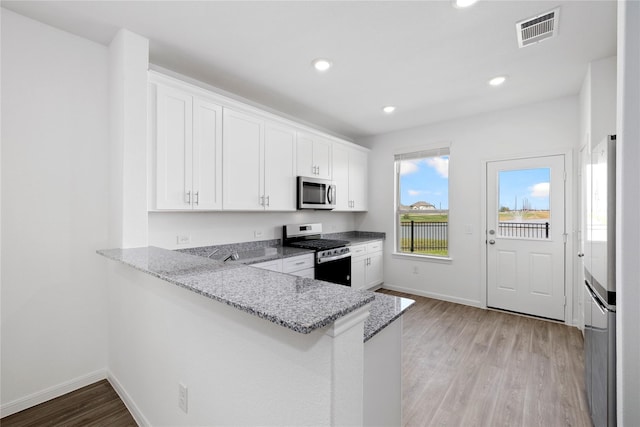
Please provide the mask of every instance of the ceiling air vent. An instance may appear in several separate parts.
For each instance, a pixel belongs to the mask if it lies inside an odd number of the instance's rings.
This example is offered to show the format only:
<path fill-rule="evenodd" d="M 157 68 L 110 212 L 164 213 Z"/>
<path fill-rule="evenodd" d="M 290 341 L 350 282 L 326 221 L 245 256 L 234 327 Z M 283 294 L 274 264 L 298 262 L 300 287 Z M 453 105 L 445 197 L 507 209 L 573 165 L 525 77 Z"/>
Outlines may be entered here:
<path fill-rule="evenodd" d="M 546 39 L 556 36 L 559 22 L 559 7 L 553 10 L 519 22 L 516 24 L 517 32 L 518 44 L 520 48 L 535 44 Z"/>

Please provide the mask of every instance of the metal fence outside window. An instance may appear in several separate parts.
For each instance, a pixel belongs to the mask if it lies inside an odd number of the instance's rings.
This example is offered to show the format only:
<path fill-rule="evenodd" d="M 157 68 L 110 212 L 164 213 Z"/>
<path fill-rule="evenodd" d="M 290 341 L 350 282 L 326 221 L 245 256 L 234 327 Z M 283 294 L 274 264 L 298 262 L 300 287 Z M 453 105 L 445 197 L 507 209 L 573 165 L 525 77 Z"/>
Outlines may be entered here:
<path fill-rule="evenodd" d="M 406 252 L 421 252 L 433 250 L 448 250 L 448 222 L 429 222 L 401 221 L 400 232 L 401 251 Z"/>
<path fill-rule="evenodd" d="M 499 236 L 506 237 L 516 237 L 536 239 L 549 239 L 549 234 L 550 226 L 549 222 L 543 222 L 545 223 L 537 222 L 520 223 L 512 222 L 499 222 Z"/>
<path fill-rule="evenodd" d="M 431 222 L 401 221 L 400 226 L 400 250 L 403 252 L 418 252 L 448 250 L 448 222 Z M 500 222 L 498 226 L 499 228 L 499 236 L 506 237 L 515 237 L 537 239 L 549 239 L 550 226 L 549 222 L 539 223 L 532 222 L 528 223 Z"/>

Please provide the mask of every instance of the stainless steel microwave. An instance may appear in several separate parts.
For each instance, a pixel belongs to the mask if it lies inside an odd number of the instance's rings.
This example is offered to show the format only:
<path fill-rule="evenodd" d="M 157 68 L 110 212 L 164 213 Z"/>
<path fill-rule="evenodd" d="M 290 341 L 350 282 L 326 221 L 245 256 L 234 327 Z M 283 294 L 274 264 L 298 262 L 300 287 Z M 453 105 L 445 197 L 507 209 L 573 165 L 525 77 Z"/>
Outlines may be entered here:
<path fill-rule="evenodd" d="M 297 180 L 297 193 L 298 209 L 335 209 L 336 186 L 329 180 L 299 176 Z"/>

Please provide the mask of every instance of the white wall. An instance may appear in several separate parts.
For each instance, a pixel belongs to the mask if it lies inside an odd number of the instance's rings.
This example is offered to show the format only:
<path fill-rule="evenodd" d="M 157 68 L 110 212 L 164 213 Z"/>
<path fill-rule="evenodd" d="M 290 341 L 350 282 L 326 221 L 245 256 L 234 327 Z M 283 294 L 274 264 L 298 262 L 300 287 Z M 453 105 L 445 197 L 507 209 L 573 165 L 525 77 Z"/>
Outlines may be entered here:
<path fill-rule="evenodd" d="M 110 313 L 109 366 L 112 381 L 119 390 L 126 390 L 124 397 L 142 425 L 167 426 L 208 425 L 362 425 L 364 360 L 363 325 L 369 305 L 339 320 L 333 325 L 305 334 L 301 334 L 130 268 L 105 259 L 113 279 L 109 287 L 109 298 L 116 309 Z M 178 408 L 178 384 L 188 387 L 188 414 Z"/>
<path fill-rule="evenodd" d="M 617 282 L 617 383 L 618 425 L 622 427 L 640 426 L 640 407 L 639 403 L 640 389 L 640 278 L 640 224 L 638 220 L 640 216 L 640 163 L 640 26 L 640 2 L 618 1 L 618 105 L 617 132 L 618 138 L 617 173 L 618 197 L 617 204 L 617 234 L 620 238 L 616 241 L 617 261 L 616 268 Z"/>
<path fill-rule="evenodd" d="M 370 212 L 357 223 L 359 228 L 386 232 L 384 267 L 385 284 L 415 293 L 467 304 L 481 306 L 485 305 L 481 261 L 484 248 L 484 227 L 482 223 L 483 161 L 551 152 L 560 153 L 576 148 L 578 144 L 579 113 L 577 97 L 569 97 L 515 108 L 374 137 L 360 142 L 372 149 L 370 157 Z M 450 254 L 453 259 L 451 263 L 438 262 L 394 256 L 394 153 L 398 150 L 414 147 L 437 146 L 443 143 L 451 143 L 451 157 L 449 173 L 450 191 Z M 412 274 L 415 266 L 420 274 Z M 469 226 L 472 234 L 464 233 Z M 567 194 L 574 190 L 568 188 Z"/>
<path fill-rule="evenodd" d="M 95 381 L 96 377 L 103 375 L 106 362 L 105 264 L 94 251 L 107 245 L 107 227 L 108 55 L 105 47 L 61 31 L 2 9 L 2 322 L 1 326 L 2 350 L 1 382 L 3 415 L 49 398 L 51 393 Z"/>
<path fill-rule="evenodd" d="M 125 248 L 147 246 L 148 240 L 147 189 L 147 101 L 149 41 L 145 38 L 121 28 L 109 45 L 110 145 L 110 220 L 109 235 L 110 247 Z"/>
<path fill-rule="evenodd" d="M 240 242 L 278 239 L 282 238 L 282 225 L 294 223 L 319 222 L 323 224 L 323 232 L 328 233 L 356 230 L 356 219 L 360 214 L 319 211 L 297 211 L 295 212 L 262 212 L 258 213 L 236 212 L 163 212 L 149 213 L 149 245 L 170 249 L 213 245 Z M 189 245 L 177 246 L 177 238 L 178 234 L 189 236 L 191 241 Z M 262 232 L 262 236 L 255 237 L 254 231 Z"/>

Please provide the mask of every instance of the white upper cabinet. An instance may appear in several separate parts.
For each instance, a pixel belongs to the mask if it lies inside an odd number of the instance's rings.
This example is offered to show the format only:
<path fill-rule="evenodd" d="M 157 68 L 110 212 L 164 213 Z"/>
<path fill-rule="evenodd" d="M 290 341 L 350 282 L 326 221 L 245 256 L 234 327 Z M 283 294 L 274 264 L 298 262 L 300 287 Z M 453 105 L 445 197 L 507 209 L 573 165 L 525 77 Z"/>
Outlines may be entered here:
<path fill-rule="evenodd" d="M 223 131 L 223 155 L 225 164 L 223 178 L 223 209 L 228 210 L 264 210 L 261 190 L 263 171 L 263 163 L 261 153 L 264 134 L 264 119 L 255 116 L 238 112 L 228 108 L 224 108 Z"/>
<path fill-rule="evenodd" d="M 333 146 L 332 166 L 333 170 L 333 180 L 336 185 L 336 197 L 337 201 L 335 210 L 348 211 L 366 211 L 368 208 L 367 185 L 368 171 L 368 153 L 359 149 L 351 147 L 345 144 L 335 143 Z"/>
<path fill-rule="evenodd" d="M 193 199 L 194 209 L 209 210 L 217 210 L 222 208 L 222 172 L 223 168 L 222 159 L 222 107 L 199 98 L 194 98 L 193 107 L 193 189 L 194 195 Z"/>
<path fill-rule="evenodd" d="M 223 188 L 224 199 L 223 206 L 224 210 L 273 210 L 284 211 L 296 209 L 295 176 L 296 133 L 294 129 L 276 124 L 257 115 L 235 111 L 229 108 L 224 108 L 224 119 L 223 154 L 225 161 Z"/>
<path fill-rule="evenodd" d="M 150 70 L 149 110 L 150 154 L 149 182 L 154 183 L 149 188 L 149 210 L 172 210 L 295 211 L 297 207 L 297 175 L 330 180 L 336 183 L 336 211 L 367 211 L 367 171 L 368 153 L 366 149 L 321 133 L 200 87 Z"/>
<path fill-rule="evenodd" d="M 366 152 L 355 149 L 349 149 L 349 197 L 351 210 L 358 211 L 364 211 L 368 210 L 368 153 Z"/>
<path fill-rule="evenodd" d="M 333 162 L 332 160 L 333 172 L 333 180 L 336 186 L 336 205 L 334 210 L 350 210 L 349 185 L 349 150 L 345 145 L 339 144 L 334 144 L 332 153 Z"/>
<path fill-rule="evenodd" d="M 156 159 L 156 179 L 155 208 L 159 210 L 188 210 L 192 209 L 209 210 L 221 209 L 222 205 L 221 193 L 222 189 L 222 158 L 221 154 L 222 140 L 221 124 L 222 108 L 218 105 L 197 97 L 188 92 L 176 88 L 157 85 L 156 98 L 156 120 L 155 124 L 156 140 L 155 151 Z"/>
<path fill-rule="evenodd" d="M 323 138 L 319 135 L 305 132 L 298 132 L 297 139 L 297 174 L 301 176 L 313 177 L 317 178 L 328 179 L 332 179 L 331 160 L 331 155 L 332 145 L 330 141 Z"/>
<path fill-rule="evenodd" d="M 292 128 L 280 125 L 267 121 L 265 125 L 264 154 L 264 184 L 263 191 L 265 210 L 291 211 L 296 210 L 296 131 Z"/>

